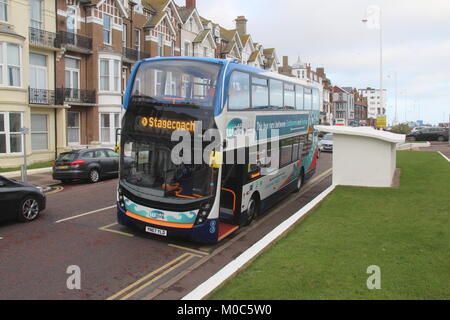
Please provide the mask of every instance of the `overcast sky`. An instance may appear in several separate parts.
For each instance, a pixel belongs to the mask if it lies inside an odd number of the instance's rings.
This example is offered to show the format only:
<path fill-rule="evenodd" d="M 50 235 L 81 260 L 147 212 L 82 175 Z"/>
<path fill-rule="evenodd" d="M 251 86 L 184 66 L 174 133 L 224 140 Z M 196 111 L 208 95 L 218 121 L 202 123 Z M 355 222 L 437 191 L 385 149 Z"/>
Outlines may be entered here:
<path fill-rule="evenodd" d="M 275 47 L 281 62 L 283 55 L 289 56 L 290 64 L 294 63 L 299 55 L 303 62 L 309 62 L 314 69 L 323 66 L 333 84 L 361 88 L 369 87 L 379 88 L 379 31 L 370 30 L 360 21 L 366 16 L 366 8 L 370 5 L 379 5 L 382 11 L 384 75 L 384 86 L 388 91 L 388 121 L 392 122 L 395 112 L 395 87 L 394 74 L 397 73 L 398 85 L 398 121 L 405 121 L 405 114 L 408 121 L 421 119 L 435 124 L 448 120 L 450 112 L 450 1 L 446 0 L 279 0 L 197 0 L 197 7 L 200 15 L 219 23 L 226 28 L 235 28 L 234 19 L 239 15 L 244 15 L 248 20 L 248 31 L 255 42 L 261 42 L 266 48 Z M 184 0 L 177 0 L 177 4 L 184 5 Z"/>

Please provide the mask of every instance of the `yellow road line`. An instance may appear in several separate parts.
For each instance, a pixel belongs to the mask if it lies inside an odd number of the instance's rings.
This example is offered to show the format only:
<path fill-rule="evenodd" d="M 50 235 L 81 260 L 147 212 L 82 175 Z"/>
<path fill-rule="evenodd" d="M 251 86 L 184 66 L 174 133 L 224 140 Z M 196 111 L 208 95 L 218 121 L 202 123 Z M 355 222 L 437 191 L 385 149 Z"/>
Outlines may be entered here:
<path fill-rule="evenodd" d="M 196 253 L 203 255 L 209 255 L 209 253 L 204 251 L 193 249 L 186 247 L 181 246 L 173 244 L 168 244 L 168 246 L 191 252 Z"/>
<path fill-rule="evenodd" d="M 324 177 L 325 176 L 326 176 L 332 172 L 332 168 L 329 169 L 323 172 L 319 175 L 313 179 L 309 181 L 304 185 L 306 186 L 312 184 L 313 184 L 317 181 Z"/>
<path fill-rule="evenodd" d="M 138 280 L 125 288 L 121 290 L 112 296 L 106 299 L 108 300 L 112 300 L 118 297 L 134 287 L 145 281 L 155 275 L 167 268 L 171 265 L 184 258 L 187 256 L 191 256 L 191 254 L 189 253 L 185 253 L 180 256 L 174 259 L 161 267 Z"/>
<path fill-rule="evenodd" d="M 130 237 L 134 237 L 134 235 L 129 233 L 124 232 L 116 230 L 108 229 L 113 226 L 118 225 L 117 221 L 116 223 L 114 223 L 98 228 L 100 230 L 115 233 Z"/>
<path fill-rule="evenodd" d="M 184 264 L 190 260 L 195 257 L 200 257 L 200 256 L 188 253 L 187 257 L 171 267 L 171 268 L 167 269 L 159 275 L 153 278 L 147 282 L 136 289 L 132 291 L 120 299 L 121 300 L 126 300 L 142 290 L 148 286 L 171 272 L 180 266 Z"/>

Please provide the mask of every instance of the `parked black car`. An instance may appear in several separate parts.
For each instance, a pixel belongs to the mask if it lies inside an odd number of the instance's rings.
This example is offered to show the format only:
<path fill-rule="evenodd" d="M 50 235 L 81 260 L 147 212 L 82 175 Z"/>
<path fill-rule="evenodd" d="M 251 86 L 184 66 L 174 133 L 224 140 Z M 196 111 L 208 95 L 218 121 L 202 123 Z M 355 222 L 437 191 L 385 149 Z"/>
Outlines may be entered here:
<path fill-rule="evenodd" d="M 119 154 L 110 149 L 99 148 L 101 149 L 84 149 L 61 153 L 54 163 L 53 168 L 53 179 L 60 180 L 64 183 L 67 183 L 74 180 L 87 180 L 92 183 L 96 183 L 102 178 L 110 176 L 117 176 L 119 168 Z"/>
<path fill-rule="evenodd" d="M 42 188 L 31 184 L 17 181 L 0 176 L 0 220 L 8 220 L 17 219 L 24 222 L 34 221 L 38 216 L 40 212 L 44 210 L 46 205 L 46 198 Z"/>
<path fill-rule="evenodd" d="M 449 137 L 449 133 L 447 128 L 434 127 L 430 127 L 428 128 L 423 128 L 407 135 L 407 139 L 409 140 L 418 141 L 448 141 Z"/>

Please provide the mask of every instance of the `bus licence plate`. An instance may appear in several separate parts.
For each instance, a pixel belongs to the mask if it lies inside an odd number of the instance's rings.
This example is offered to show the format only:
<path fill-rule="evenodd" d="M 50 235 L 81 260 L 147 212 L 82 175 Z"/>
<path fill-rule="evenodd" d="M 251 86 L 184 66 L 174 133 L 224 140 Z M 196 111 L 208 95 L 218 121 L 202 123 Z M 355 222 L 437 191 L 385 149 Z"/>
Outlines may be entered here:
<path fill-rule="evenodd" d="M 146 232 L 162 236 L 167 236 L 167 231 L 165 230 L 155 228 L 151 227 L 146 226 L 148 227 L 145 228 Z"/>

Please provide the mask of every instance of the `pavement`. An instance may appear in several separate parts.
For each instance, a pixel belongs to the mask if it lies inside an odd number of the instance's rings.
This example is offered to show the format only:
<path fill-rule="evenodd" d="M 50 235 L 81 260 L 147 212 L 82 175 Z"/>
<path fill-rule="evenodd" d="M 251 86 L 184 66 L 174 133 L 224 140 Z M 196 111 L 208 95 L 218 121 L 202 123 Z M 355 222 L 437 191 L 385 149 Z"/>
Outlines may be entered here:
<path fill-rule="evenodd" d="M 432 142 L 430 147 L 424 148 L 419 148 L 419 151 L 436 152 L 440 152 L 445 155 L 449 160 L 450 158 L 450 147 L 449 142 Z"/>
<path fill-rule="evenodd" d="M 7 222 L 0 225 L 0 299 L 179 299 L 263 237 L 268 232 L 302 207 L 331 184 L 331 154 L 322 153 L 318 163 L 318 171 L 300 193 L 290 195 L 252 224 L 213 246 L 207 246 L 179 240 L 162 238 L 117 225 L 115 208 L 117 179 L 106 180 L 95 184 L 73 183 L 66 185 L 56 185 L 61 190 L 47 194 L 47 208 L 35 222 L 27 223 Z M 78 266 L 81 271 L 81 289 L 69 290 L 66 284 L 71 275 L 71 266 Z M 50 173 L 29 174 L 29 182 L 43 186 L 55 186 Z"/>

